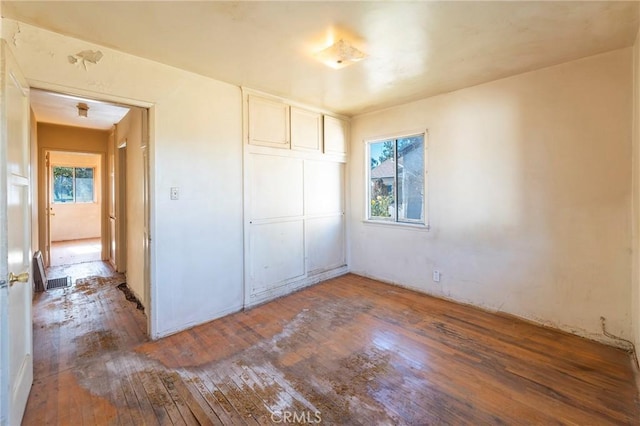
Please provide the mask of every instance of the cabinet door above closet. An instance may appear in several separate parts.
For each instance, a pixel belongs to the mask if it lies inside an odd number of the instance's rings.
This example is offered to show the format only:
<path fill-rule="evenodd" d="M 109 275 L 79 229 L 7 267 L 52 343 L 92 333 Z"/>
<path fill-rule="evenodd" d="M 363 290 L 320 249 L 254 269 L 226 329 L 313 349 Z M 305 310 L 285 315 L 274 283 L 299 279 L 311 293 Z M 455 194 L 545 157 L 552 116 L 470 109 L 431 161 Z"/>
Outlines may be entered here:
<path fill-rule="evenodd" d="M 291 107 L 291 145 L 292 149 L 321 152 L 323 135 L 322 122 L 322 114 L 295 107 Z"/>
<path fill-rule="evenodd" d="M 348 125 L 346 121 L 330 116 L 324 116 L 324 152 L 328 154 L 346 154 L 347 150 L 347 141 Z"/>
<path fill-rule="evenodd" d="M 248 100 L 249 130 L 249 144 L 256 145 L 283 148 L 287 149 L 290 147 L 289 132 L 289 106 L 283 103 L 254 96 L 249 96 Z"/>

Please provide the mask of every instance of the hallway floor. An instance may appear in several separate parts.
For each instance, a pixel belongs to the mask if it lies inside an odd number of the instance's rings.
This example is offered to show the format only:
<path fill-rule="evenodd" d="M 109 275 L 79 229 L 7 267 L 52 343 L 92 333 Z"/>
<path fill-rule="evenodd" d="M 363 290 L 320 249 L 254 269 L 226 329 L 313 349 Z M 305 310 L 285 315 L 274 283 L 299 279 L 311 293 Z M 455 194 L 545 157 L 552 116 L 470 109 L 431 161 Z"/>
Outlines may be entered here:
<path fill-rule="evenodd" d="M 102 249 L 100 237 L 90 239 L 51 242 L 51 266 L 57 266 L 74 264 L 86 262 L 100 261 Z"/>
<path fill-rule="evenodd" d="M 146 317 L 115 286 L 124 280 L 101 261 L 51 269 L 51 277 L 67 274 L 75 279 L 88 274 L 104 278 L 77 282 L 73 287 L 37 294 L 34 303 L 34 346 L 35 378 L 23 425 L 261 424 L 285 423 L 297 417 L 299 423 L 350 424 L 640 424 L 640 408 L 631 357 L 623 351 L 505 316 L 488 313 L 354 275 L 342 276 L 243 312 L 237 313 L 153 342 L 145 337 Z"/>

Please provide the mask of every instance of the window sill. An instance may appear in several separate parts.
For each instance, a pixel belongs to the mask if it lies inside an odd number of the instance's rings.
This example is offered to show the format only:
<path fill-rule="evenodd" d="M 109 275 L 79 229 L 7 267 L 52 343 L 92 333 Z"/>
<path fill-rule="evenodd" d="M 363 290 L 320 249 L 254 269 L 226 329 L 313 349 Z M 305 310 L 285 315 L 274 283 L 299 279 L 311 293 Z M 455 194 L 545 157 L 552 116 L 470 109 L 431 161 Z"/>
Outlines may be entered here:
<path fill-rule="evenodd" d="M 364 219 L 362 223 L 369 225 L 382 226 L 394 228 L 407 229 L 417 230 L 424 231 L 429 231 L 431 227 L 427 224 L 416 224 L 412 223 L 398 222 L 378 220 Z"/>

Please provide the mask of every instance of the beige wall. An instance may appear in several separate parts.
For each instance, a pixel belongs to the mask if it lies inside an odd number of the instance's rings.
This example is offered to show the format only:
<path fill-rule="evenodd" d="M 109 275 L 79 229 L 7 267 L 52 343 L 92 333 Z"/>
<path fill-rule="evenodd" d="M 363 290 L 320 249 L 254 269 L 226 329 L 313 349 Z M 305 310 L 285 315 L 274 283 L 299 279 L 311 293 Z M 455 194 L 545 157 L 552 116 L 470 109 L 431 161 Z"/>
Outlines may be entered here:
<path fill-rule="evenodd" d="M 357 117 L 352 121 L 350 233 L 352 271 L 415 288 L 421 291 L 511 314 L 601 340 L 600 317 L 605 315 L 610 333 L 631 338 L 631 269 L 630 246 L 631 168 L 632 50 L 627 48 Z M 364 139 L 419 129 L 428 129 L 428 208 L 431 230 L 424 231 L 365 223 Z M 442 280 L 437 284 L 431 279 L 434 268 L 442 272 Z"/>
<path fill-rule="evenodd" d="M 69 152 L 80 152 L 101 154 L 102 161 L 100 167 L 100 202 L 103 206 L 105 202 L 104 196 L 106 192 L 102 187 L 105 180 L 105 169 L 102 165 L 106 155 L 109 132 L 105 131 L 42 123 L 38 123 L 37 127 L 38 139 L 38 188 L 45 188 L 45 166 L 44 168 L 45 155 L 46 151 Z M 46 191 L 42 190 L 38 195 L 39 213 L 38 217 L 39 229 L 44 230 L 40 234 L 40 248 L 44 247 L 46 243 L 46 236 L 44 235 L 46 214 Z M 106 229 L 106 217 L 102 217 L 101 229 Z M 104 250 L 102 258 L 106 258 L 106 250 Z M 106 239 L 103 244 L 106 248 Z"/>
<path fill-rule="evenodd" d="M 632 274 L 631 278 L 632 286 L 632 296 L 631 300 L 632 318 L 633 340 L 637 348 L 640 347 L 640 32 L 638 32 L 633 49 L 633 153 L 632 157 L 633 173 L 632 190 L 633 198 L 633 204 L 631 213 L 632 231 Z"/>
<path fill-rule="evenodd" d="M 97 238 L 101 236 L 102 202 L 102 185 L 101 156 L 97 154 L 84 154 L 68 152 L 52 151 L 50 155 L 50 163 L 52 167 L 58 166 L 89 167 L 94 168 L 94 202 L 88 203 L 52 203 L 52 212 L 56 215 L 51 217 L 51 241 L 61 241 L 91 238 Z"/>
<path fill-rule="evenodd" d="M 39 150 L 46 149 L 64 151 L 86 152 L 93 153 L 103 153 L 107 151 L 108 131 L 98 130 L 44 123 L 38 123 L 39 145 Z"/>
<path fill-rule="evenodd" d="M 133 108 L 116 126 L 115 139 L 118 144 L 126 140 L 126 196 L 126 274 L 128 286 L 145 307 L 149 305 L 145 299 L 144 276 L 144 208 L 143 185 L 142 131 L 142 111 L 138 108 Z"/>

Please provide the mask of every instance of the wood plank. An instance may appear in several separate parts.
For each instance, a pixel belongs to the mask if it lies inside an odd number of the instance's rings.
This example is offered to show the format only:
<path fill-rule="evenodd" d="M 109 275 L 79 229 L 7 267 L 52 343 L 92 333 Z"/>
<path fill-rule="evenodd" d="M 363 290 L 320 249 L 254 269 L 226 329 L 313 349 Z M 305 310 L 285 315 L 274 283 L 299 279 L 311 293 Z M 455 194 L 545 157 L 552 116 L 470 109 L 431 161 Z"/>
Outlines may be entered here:
<path fill-rule="evenodd" d="M 195 425 L 200 423 L 176 387 L 176 383 L 182 381 L 177 373 L 169 373 L 163 372 L 158 374 L 158 377 L 164 386 L 171 398 L 171 400 L 180 414 L 185 424 L 190 425 Z"/>
<path fill-rule="evenodd" d="M 119 360 L 122 370 L 122 376 L 126 386 L 130 387 L 135 398 L 128 399 L 128 408 L 134 412 L 133 416 L 140 417 L 144 420 L 144 424 L 155 425 L 166 423 L 167 416 L 165 411 L 161 410 L 156 411 L 155 407 L 151 403 L 150 398 L 146 391 L 142 382 L 139 378 L 137 364 L 132 361 L 132 356 L 122 356 Z"/>
<path fill-rule="evenodd" d="M 205 426 L 222 425 L 223 423 L 199 392 L 196 389 L 192 390 L 192 387 L 185 383 L 178 371 L 174 376 L 175 379 L 173 383 L 176 390 L 200 425 Z"/>
<path fill-rule="evenodd" d="M 191 383 L 198 388 L 199 391 L 207 401 L 225 425 L 234 424 L 244 425 L 249 423 L 243 419 L 241 415 L 229 401 L 217 384 L 213 382 L 206 372 L 199 370 L 194 378 L 191 379 Z M 252 418 L 252 422 L 255 423 Z"/>

